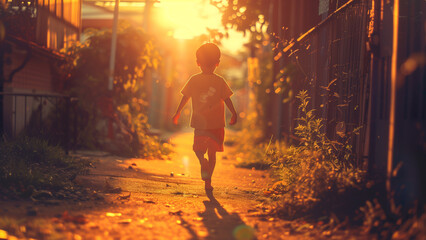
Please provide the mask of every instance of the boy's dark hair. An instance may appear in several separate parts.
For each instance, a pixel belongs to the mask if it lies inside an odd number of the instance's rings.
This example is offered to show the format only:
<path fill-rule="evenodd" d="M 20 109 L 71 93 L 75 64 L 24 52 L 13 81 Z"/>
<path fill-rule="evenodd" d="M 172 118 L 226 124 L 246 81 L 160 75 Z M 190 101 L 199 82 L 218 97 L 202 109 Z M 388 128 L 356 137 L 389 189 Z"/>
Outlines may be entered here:
<path fill-rule="evenodd" d="M 200 46 L 196 52 L 197 63 L 201 64 L 199 65 L 210 66 L 215 65 L 219 63 L 220 58 L 221 54 L 220 50 L 216 44 L 212 43 L 206 43 L 201 46 Z"/>

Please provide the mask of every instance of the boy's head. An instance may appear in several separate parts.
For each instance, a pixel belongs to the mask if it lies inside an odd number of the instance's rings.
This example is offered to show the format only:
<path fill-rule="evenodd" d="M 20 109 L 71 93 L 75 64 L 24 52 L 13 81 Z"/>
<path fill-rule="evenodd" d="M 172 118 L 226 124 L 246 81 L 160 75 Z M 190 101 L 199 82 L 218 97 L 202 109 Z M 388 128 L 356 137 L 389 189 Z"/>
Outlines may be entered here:
<path fill-rule="evenodd" d="M 201 46 L 200 46 L 196 52 L 196 54 L 197 62 L 199 66 L 212 67 L 218 65 L 220 61 L 221 52 L 217 45 L 212 43 L 206 43 Z"/>

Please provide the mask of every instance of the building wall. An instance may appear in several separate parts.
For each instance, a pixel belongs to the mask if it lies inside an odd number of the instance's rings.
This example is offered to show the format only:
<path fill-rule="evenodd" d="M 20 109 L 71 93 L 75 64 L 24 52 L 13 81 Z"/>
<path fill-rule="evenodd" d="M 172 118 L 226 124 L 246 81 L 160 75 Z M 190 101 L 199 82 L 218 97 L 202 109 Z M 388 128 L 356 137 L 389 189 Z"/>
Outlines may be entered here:
<path fill-rule="evenodd" d="M 29 61 L 22 70 L 16 73 L 13 78 L 11 83 L 5 83 L 4 87 L 6 91 L 8 89 L 16 93 L 19 89 L 25 89 L 32 92 L 49 92 L 53 91 L 53 81 L 51 71 L 51 67 L 49 61 L 53 61 L 49 57 L 41 55 L 42 54 L 33 53 Z M 24 60 L 25 56 L 22 50 L 18 51 L 14 50 L 15 54 L 11 55 L 11 65 L 5 65 L 4 68 L 5 74 L 9 75 L 12 70 L 16 69 L 23 60 Z"/>
<path fill-rule="evenodd" d="M 79 39 L 81 28 L 81 0 L 56 0 L 48 1 L 38 0 L 38 12 L 37 19 L 36 40 L 38 44 L 42 45 L 54 50 L 59 50 L 65 47 L 69 47 L 73 42 Z"/>
<path fill-rule="evenodd" d="M 20 18 L 11 18 L 11 26 L 27 21 L 31 21 L 31 26 L 35 25 L 34 31 L 36 33 L 28 37 L 24 26 L 22 29 L 23 33 L 16 32 L 21 28 L 6 32 L 10 34 L 7 38 L 7 43 L 11 50 L 2 55 L 3 59 L 8 61 L 2 61 L 3 75 L 5 82 L 2 82 L 1 90 L 7 94 L 0 98 L 1 105 L 0 110 L 2 113 L 0 132 L 3 132 L 10 136 L 15 136 L 29 124 L 31 119 L 35 119 L 40 122 L 44 119 L 55 104 L 55 102 L 43 97 L 27 96 L 20 96 L 23 94 L 54 94 L 59 89 L 55 89 L 55 82 L 62 80 L 55 78 L 52 71 L 54 65 L 62 59 L 58 51 L 65 47 L 69 47 L 73 42 L 79 38 L 81 23 L 81 0 L 34 0 L 31 4 L 37 10 Z M 16 8 L 21 6 L 24 2 L 6 0 L 10 7 Z M 16 72 L 11 79 L 10 77 L 13 72 Z M 59 99 L 52 96 L 50 99 Z M 12 96 L 9 94 L 21 94 Z"/>

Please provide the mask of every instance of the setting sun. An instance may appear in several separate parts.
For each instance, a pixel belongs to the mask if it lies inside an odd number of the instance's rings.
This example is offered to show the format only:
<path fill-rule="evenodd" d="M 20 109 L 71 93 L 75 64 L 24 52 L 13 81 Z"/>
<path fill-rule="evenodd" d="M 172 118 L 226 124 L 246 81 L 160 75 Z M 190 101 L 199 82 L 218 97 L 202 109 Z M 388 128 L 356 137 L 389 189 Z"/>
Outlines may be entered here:
<path fill-rule="evenodd" d="M 217 29 L 221 28 L 221 21 L 220 23 L 221 16 L 219 10 L 213 6 L 208 3 L 210 2 L 203 0 L 163 0 L 157 5 L 162 11 L 161 22 L 166 25 L 171 27 L 173 32 L 173 37 L 179 39 L 190 39 L 200 35 L 208 33 L 206 28 Z"/>

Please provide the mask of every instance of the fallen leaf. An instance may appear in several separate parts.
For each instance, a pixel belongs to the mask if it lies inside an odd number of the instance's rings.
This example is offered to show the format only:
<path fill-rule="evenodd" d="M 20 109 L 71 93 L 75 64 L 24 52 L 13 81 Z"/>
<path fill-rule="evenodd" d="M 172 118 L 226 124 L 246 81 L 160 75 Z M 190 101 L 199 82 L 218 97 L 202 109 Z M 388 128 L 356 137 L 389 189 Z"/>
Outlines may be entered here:
<path fill-rule="evenodd" d="M 182 216 L 183 215 L 183 211 L 180 210 L 176 212 L 169 212 L 169 215 L 173 215 Z"/>
<path fill-rule="evenodd" d="M 105 192 L 108 193 L 121 193 L 122 191 L 123 190 L 119 187 L 113 187 L 107 180 L 105 183 Z"/>
<path fill-rule="evenodd" d="M 100 226 L 92 222 L 90 224 L 89 222 L 87 226 L 92 229 L 96 229 L 100 228 Z"/>
<path fill-rule="evenodd" d="M 130 191 L 129 194 L 129 195 L 118 196 L 117 199 L 119 200 L 123 200 L 130 199 L 131 193 Z"/>
<path fill-rule="evenodd" d="M 201 237 L 207 237 L 208 236 L 208 232 L 204 231 L 198 231 L 198 236 Z"/>
<path fill-rule="evenodd" d="M 119 213 L 116 213 L 108 212 L 107 211 L 106 216 L 111 217 L 121 216 L 123 214 Z"/>
<path fill-rule="evenodd" d="M 81 215 L 77 215 L 73 216 L 68 213 L 68 211 L 64 211 L 61 218 L 62 220 L 68 222 L 72 222 L 76 224 L 83 224 L 87 223 L 87 220 L 85 216 L 80 214 Z"/>
<path fill-rule="evenodd" d="M 117 223 L 122 224 L 130 224 L 132 221 L 132 219 L 124 219 L 122 220 L 121 220 Z"/>

